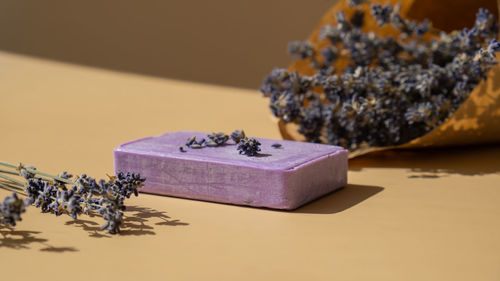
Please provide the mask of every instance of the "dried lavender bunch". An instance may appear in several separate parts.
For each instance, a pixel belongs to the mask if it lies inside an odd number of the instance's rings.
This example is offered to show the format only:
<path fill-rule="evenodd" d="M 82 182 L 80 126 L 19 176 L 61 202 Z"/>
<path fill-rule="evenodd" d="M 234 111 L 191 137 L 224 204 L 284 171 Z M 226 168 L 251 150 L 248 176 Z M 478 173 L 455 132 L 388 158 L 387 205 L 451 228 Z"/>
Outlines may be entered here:
<path fill-rule="evenodd" d="M 491 13 L 484 9 L 479 10 L 473 27 L 447 33 L 441 32 L 430 39 L 424 40 L 424 34 L 435 33 L 429 20 L 421 22 L 406 20 L 399 13 L 399 6 L 371 4 L 371 14 L 380 26 L 390 24 L 400 32 L 399 38 L 379 37 L 375 33 L 362 31 L 364 13 L 357 9 L 350 19 L 342 12 L 335 14 L 337 25 L 326 25 L 321 29 L 320 38 L 330 43 L 323 50 L 315 50 L 310 42 L 292 42 L 288 51 L 297 58 L 308 60 L 317 73 L 309 76 L 281 69 L 274 69 L 265 79 L 260 91 L 269 99 L 272 113 L 286 123 L 299 124 L 298 132 L 305 136 L 308 141 L 340 145 L 352 150 L 365 146 L 378 147 L 402 144 L 425 134 L 440 124 L 455 112 L 481 80 L 485 79 L 489 69 L 496 64 L 495 53 L 500 50 L 500 44 L 497 40 L 498 24 Z M 347 65 L 341 72 L 334 67 L 340 58 L 347 61 Z M 365 1 L 350 1 L 350 6 L 356 6 Z"/>
<path fill-rule="evenodd" d="M 101 228 L 113 234 L 120 232 L 123 216 L 123 212 L 126 208 L 124 200 L 132 195 L 138 196 L 138 188 L 142 187 L 145 180 L 139 174 L 118 172 L 116 176 L 109 176 L 109 181 L 103 180 L 98 181 L 84 174 L 71 181 L 72 175 L 64 172 L 57 176 L 41 172 L 32 166 L 16 165 L 0 162 L 0 165 L 16 170 L 14 171 L 0 170 L 0 175 L 3 180 L 0 184 L 1 188 L 8 189 L 26 196 L 22 209 L 16 194 L 14 198 L 7 197 L 0 209 L 3 221 L 12 225 L 16 220 L 20 220 L 20 213 L 24 210 L 24 206 L 33 205 L 45 212 L 50 212 L 57 216 L 66 214 L 75 219 L 80 215 L 85 214 L 89 215 L 95 213 L 102 215 L 106 222 Z M 4 174 L 17 175 L 23 178 L 24 182 Z"/>

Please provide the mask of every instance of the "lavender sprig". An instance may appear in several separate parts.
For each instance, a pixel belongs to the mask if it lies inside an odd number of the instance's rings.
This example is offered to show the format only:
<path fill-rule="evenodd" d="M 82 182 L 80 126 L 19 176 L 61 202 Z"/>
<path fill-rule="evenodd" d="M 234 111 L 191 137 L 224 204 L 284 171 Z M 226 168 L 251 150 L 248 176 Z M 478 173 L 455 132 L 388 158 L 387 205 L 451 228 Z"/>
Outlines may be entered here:
<path fill-rule="evenodd" d="M 83 214 L 99 213 L 106 221 L 102 228 L 113 234 L 119 233 L 125 207 L 124 200 L 132 195 L 138 196 L 138 188 L 142 187 L 145 180 L 139 174 L 118 172 L 116 176 L 109 176 L 109 181 L 103 180 L 98 181 L 84 174 L 71 181 L 72 175 L 64 172 L 57 176 L 41 172 L 32 167 L 28 167 L 21 164 L 18 166 L 0 161 L 0 165 L 16 169 L 19 176 L 23 178 L 25 182 L 0 174 L 5 181 L 0 183 L 0 187 L 24 194 L 19 191 L 24 189 L 26 198 L 23 205 L 33 205 L 45 212 L 50 212 L 58 216 L 66 213 L 74 219 Z M 13 218 L 9 209 L 1 209 L 2 217 Z M 13 174 L 10 170 L 7 174 Z M 9 199 L 11 203 L 15 199 Z M 11 225 L 12 219 L 8 219 Z"/>

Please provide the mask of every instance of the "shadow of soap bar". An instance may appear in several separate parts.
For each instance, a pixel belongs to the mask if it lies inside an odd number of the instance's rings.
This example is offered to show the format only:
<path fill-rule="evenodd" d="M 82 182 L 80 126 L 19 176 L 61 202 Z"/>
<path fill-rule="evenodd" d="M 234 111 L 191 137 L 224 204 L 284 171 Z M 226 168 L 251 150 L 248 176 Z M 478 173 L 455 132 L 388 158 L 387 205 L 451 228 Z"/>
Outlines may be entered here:
<path fill-rule="evenodd" d="M 185 147 L 186 152 L 179 151 L 179 146 L 184 146 L 188 137 L 196 136 L 197 141 L 207 137 L 206 133 L 182 131 L 154 137 L 145 138 L 123 144 L 114 150 L 115 172 L 137 172 L 146 178 L 145 186 L 140 191 L 156 194 L 249 206 L 291 210 L 346 185 L 347 181 L 347 151 L 340 147 L 321 144 L 256 138 L 262 143 L 260 155 L 252 157 L 238 154 L 237 145 L 230 140 L 224 146 L 193 149 Z M 275 143 L 282 144 L 280 148 L 271 147 Z"/>

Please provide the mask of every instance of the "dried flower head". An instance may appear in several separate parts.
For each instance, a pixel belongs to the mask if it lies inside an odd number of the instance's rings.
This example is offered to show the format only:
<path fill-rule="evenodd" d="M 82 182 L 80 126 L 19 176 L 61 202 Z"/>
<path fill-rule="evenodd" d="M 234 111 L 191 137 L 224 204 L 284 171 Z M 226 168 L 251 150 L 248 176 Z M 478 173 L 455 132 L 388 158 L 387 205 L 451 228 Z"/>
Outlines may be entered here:
<path fill-rule="evenodd" d="M 19 198 L 15 192 L 13 192 L 12 196 L 7 196 L 4 200 L 0 205 L 0 222 L 8 225 L 15 226 L 17 221 L 21 221 L 21 214 L 25 212 L 25 206 L 23 200 Z"/>
<path fill-rule="evenodd" d="M 244 154 L 248 156 L 255 156 L 261 151 L 260 147 L 261 143 L 254 138 L 252 138 L 244 137 L 238 144 L 237 150 L 239 151 L 239 154 Z"/>

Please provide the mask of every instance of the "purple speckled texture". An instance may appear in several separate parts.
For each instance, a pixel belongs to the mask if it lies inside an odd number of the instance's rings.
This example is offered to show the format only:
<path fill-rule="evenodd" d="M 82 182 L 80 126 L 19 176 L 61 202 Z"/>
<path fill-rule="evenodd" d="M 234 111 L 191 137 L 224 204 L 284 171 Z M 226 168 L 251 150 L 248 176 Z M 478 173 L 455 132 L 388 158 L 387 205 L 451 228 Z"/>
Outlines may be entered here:
<path fill-rule="evenodd" d="M 142 191 L 150 193 L 225 203 L 290 210 L 296 208 L 321 196 L 347 185 L 347 151 L 341 147 L 319 144 L 257 138 L 261 143 L 261 155 L 256 158 L 238 154 L 235 144 L 230 141 L 225 146 L 196 149 L 185 148 L 188 152 L 179 152 L 179 146 L 183 146 L 189 136 L 196 136 L 198 140 L 206 137 L 207 133 L 182 131 L 141 139 L 123 144 L 114 150 L 115 172 L 138 172 L 147 178 Z M 283 146 L 277 149 L 270 146 L 275 143 L 279 143 Z"/>

